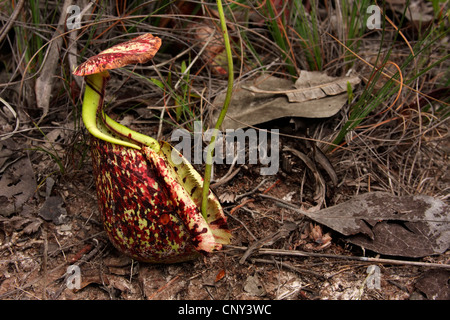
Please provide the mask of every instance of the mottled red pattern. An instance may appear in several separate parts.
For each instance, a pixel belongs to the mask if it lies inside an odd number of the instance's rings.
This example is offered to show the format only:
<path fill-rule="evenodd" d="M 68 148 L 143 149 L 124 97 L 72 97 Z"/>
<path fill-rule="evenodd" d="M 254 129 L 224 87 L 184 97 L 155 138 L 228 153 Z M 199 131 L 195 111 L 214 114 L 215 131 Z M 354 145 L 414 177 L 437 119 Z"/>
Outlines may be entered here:
<path fill-rule="evenodd" d="M 169 193 L 160 177 L 155 175 L 155 170 L 152 165 L 145 157 L 141 151 L 111 144 L 93 137 L 92 142 L 92 152 L 94 173 L 96 178 L 98 201 L 107 234 L 113 244 L 122 252 L 138 260 L 148 262 L 168 263 L 184 261 L 197 257 L 198 253 L 195 249 L 196 245 L 184 224 L 178 216 L 176 207 L 170 199 Z"/>
<path fill-rule="evenodd" d="M 73 74 L 79 76 L 84 76 L 101 72 L 108 70 L 122 67 L 129 64 L 144 63 L 152 59 L 161 46 L 161 39 L 150 34 L 149 32 L 128 41 L 116 45 L 101 52 L 97 55 L 91 57 L 83 63 L 78 66 L 74 71 Z"/>

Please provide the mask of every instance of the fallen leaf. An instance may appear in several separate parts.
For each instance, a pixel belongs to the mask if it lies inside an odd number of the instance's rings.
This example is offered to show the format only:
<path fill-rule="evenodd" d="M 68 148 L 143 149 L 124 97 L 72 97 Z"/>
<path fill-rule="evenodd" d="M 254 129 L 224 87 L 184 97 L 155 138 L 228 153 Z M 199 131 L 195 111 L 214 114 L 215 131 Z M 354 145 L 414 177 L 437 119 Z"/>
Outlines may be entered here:
<path fill-rule="evenodd" d="M 297 86 L 305 86 L 305 79 L 316 79 L 317 83 L 314 87 L 296 88 L 290 80 L 264 75 L 252 81 L 244 81 L 234 89 L 227 115 L 222 125 L 223 129 L 236 129 L 258 124 L 285 117 L 324 118 L 331 117 L 341 110 L 348 98 L 346 93 L 340 93 L 344 84 L 346 89 L 348 80 L 353 85 L 359 82 L 359 78 L 350 77 L 346 78 L 332 78 L 322 74 L 317 76 L 313 73 L 302 71 L 303 76 L 297 82 Z M 225 98 L 225 94 L 219 94 L 212 104 L 216 107 L 212 121 L 216 121 Z M 326 81 L 326 83 L 319 82 Z"/>
<path fill-rule="evenodd" d="M 80 287 L 73 290 L 74 292 L 78 292 L 80 291 L 91 284 L 95 284 L 103 286 L 109 286 L 110 284 L 110 279 L 111 275 L 107 275 L 103 273 L 101 273 L 96 269 L 82 269 L 81 272 L 81 280 Z"/>
<path fill-rule="evenodd" d="M 421 257 L 429 255 L 440 254 L 446 251 L 450 245 L 450 227 L 449 206 L 440 200 L 429 196 L 421 195 L 398 197 L 382 192 L 372 192 L 356 196 L 347 202 L 312 213 L 302 211 L 302 213 L 314 220 L 346 236 L 347 241 L 373 251 L 387 255 L 410 257 Z"/>
<path fill-rule="evenodd" d="M 51 196 L 47 198 L 42 207 L 39 211 L 39 216 L 43 218 L 44 220 L 48 221 L 52 221 L 54 224 L 59 225 L 63 223 L 67 213 L 65 208 L 63 208 L 64 200 L 59 196 Z"/>
<path fill-rule="evenodd" d="M 450 286 L 449 282 L 450 276 L 450 270 L 433 269 L 435 270 L 428 270 L 419 278 L 415 284 L 415 287 L 420 291 L 424 293 L 429 300 L 450 300 Z"/>
<path fill-rule="evenodd" d="M 43 110 L 43 113 L 38 123 L 47 115 L 52 94 L 54 82 L 57 77 L 55 74 L 56 68 L 61 59 L 60 58 L 61 54 L 60 52 L 63 40 L 62 34 L 66 23 L 66 13 L 68 8 L 73 2 L 69 0 L 66 0 L 63 5 L 59 21 L 51 42 L 48 47 L 45 61 L 41 69 L 40 75 L 36 80 L 35 84 L 36 100 L 37 106 Z"/>
<path fill-rule="evenodd" d="M 324 242 L 325 241 L 329 241 L 329 237 L 324 234 L 320 225 L 316 225 L 310 224 L 310 238 L 315 242 L 319 244 L 323 244 Z M 324 239 L 325 236 L 325 240 Z"/>
<path fill-rule="evenodd" d="M 256 274 L 255 275 L 247 277 L 244 287 L 244 291 L 254 296 L 263 297 L 266 293 L 266 291 L 263 284 Z"/>
<path fill-rule="evenodd" d="M 223 269 L 221 269 L 216 276 L 215 281 L 216 282 L 217 282 L 224 278 L 226 274 L 225 270 Z"/>
<path fill-rule="evenodd" d="M 34 173 L 29 158 L 22 158 L 7 168 L 0 181 L 0 189 L 2 193 L 0 197 L 0 215 L 7 216 L 20 211 L 22 207 L 34 194 L 37 187 L 34 177 Z"/>
<path fill-rule="evenodd" d="M 4 231 L 8 234 L 15 232 L 23 231 L 24 234 L 31 234 L 37 231 L 42 223 L 42 220 L 26 213 L 25 215 L 17 215 L 10 218 L 5 218 L 0 216 L 0 229 Z"/>
<path fill-rule="evenodd" d="M 320 99 L 327 96 L 333 96 L 347 91 L 347 84 L 350 83 L 353 87 L 361 82 L 359 78 L 355 76 L 351 77 L 342 77 L 338 78 L 329 76 L 324 73 L 316 71 L 306 71 L 302 70 L 299 77 L 296 81 L 294 85 L 295 88 L 291 88 L 272 90 L 264 90 L 255 86 L 243 87 L 251 92 L 258 93 L 281 94 L 286 94 L 288 98 L 289 102 L 303 102 L 316 99 Z"/>
<path fill-rule="evenodd" d="M 221 202 L 222 203 L 233 203 L 235 202 L 236 194 L 232 192 L 224 192 L 219 195 L 219 199 Z"/>
<path fill-rule="evenodd" d="M 430 24 L 434 19 L 434 11 L 433 6 L 431 1 L 411 1 L 411 3 L 408 3 L 408 8 L 405 13 L 405 7 L 406 1 L 398 1 L 397 4 L 394 0 L 394 3 L 390 3 L 391 7 L 397 14 L 401 15 L 405 14 L 405 18 L 418 30 L 425 30 Z"/>
<path fill-rule="evenodd" d="M 25 234 L 31 234 L 37 231 L 41 225 L 43 221 L 39 219 L 34 219 L 30 221 L 30 222 L 23 230 Z"/>
<path fill-rule="evenodd" d="M 360 83 L 361 80 L 357 76 L 349 77 L 342 77 L 338 78 L 329 76 L 324 73 L 315 71 L 312 72 L 308 71 L 301 71 L 299 78 L 296 81 L 294 86 L 297 90 L 286 93 L 290 102 L 302 102 L 314 99 L 319 99 L 328 96 L 332 96 L 346 92 L 348 83 L 353 87 Z"/>

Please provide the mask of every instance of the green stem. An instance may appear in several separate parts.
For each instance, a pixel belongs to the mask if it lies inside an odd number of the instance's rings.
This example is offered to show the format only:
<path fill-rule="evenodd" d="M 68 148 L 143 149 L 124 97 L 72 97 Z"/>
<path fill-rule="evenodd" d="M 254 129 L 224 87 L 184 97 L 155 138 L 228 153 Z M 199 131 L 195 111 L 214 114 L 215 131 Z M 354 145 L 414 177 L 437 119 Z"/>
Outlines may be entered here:
<path fill-rule="evenodd" d="M 227 57 L 228 69 L 228 82 L 226 95 L 223 106 L 215 126 L 215 130 L 208 148 L 203 187 L 202 192 L 202 201 L 201 208 L 202 214 L 206 219 L 207 209 L 207 202 L 209 191 L 210 182 L 212 165 L 212 158 L 214 150 L 217 133 L 221 126 L 227 112 L 231 99 L 232 92 L 234 79 L 233 70 L 233 64 L 231 48 L 227 29 L 225 17 L 221 0 L 216 0 L 224 42 Z"/>
<path fill-rule="evenodd" d="M 82 118 L 87 130 L 95 137 L 97 138 L 111 143 L 118 144 L 128 147 L 140 149 L 138 145 L 117 139 L 101 130 L 97 127 L 97 113 L 102 109 L 105 90 L 107 81 L 109 77 L 108 72 L 101 72 L 103 73 L 93 74 L 86 77 L 86 85 L 82 109 Z"/>
<path fill-rule="evenodd" d="M 86 77 L 86 85 L 82 109 L 82 119 L 88 131 L 96 138 L 115 144 L 137 149 L 141 149 L 141 147 L 137 144 L 118 139 L 107 133 L 107 128 L 116 133 L 133 141 L 150 147 L 157 152 L 159 149 L 159 143 L 154 139 L 150 137 L 134 131 L 114 121 L 110 117 L 103 113 L 103 101 L 106 88 L 106 84 L 109 78 L 109 74 L 105 70 L 105 72 L 90 75 Z M 102 117 L 97 118 L 98 114 Z"/>
<path fill-rule="evenodd" d="M 130 129 L 123 125 L 118 123 L 109 117 L 109 116 L 102 112 L 102 118 L 104 123 L 108 128 L 114 132 L 131 140 L 147 146 L 151 148 L 157 153 L 160 149 L 160 145 L 155 139 L 143 134 Z"/>

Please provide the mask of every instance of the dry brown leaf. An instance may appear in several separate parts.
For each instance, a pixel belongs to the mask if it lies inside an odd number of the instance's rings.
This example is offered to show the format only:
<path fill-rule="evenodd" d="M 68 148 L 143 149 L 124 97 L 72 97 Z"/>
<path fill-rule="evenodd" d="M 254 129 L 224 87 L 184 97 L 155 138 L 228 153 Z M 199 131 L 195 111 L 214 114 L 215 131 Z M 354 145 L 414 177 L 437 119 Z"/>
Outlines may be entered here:
<path fill-rule="evenodd" d="M 47 115 L 49 109 L 50 99 L 52 94 L 56 68 L 61 58 L 60 52 L 62 45 L 63 37 L 61 36 L 64 30 L 66 19 L 67 8 L 72 4 L 72 0 L 65 0 L 62 8 L 58 26 L 54 33 L 51 43 L 48 47 L 45 62 L 43 65 L 40 75 L 36 80 L 35 85 L 36 98 L 37 106 L 43 110 L 43 113 L 38 123 Z"/>
<path fill-rule="evenodd" d="M 346 240 L 352 243 L 382 254 L 409 257 L 421 257 L 429 255 L 440 254 L 446 251 L 450 245 L 450 226 L 449 207 L 439 199 L 423 195 L 397 197 L 385 192 L 372 192 L 356 196 L 347 202 L 312 213 L 306 212 L 302 213 L 319 223 L 323 224 L 340 233 L 347 236 Z"/>
<path fill-rule="evenodd" d="M 354 86 L 361 81 L 356 77 L 332 78 L 325 75 L 302 71 L 303 76 L 298 81 L 297 86 L 305 86 L 305 82 L 315 78 L 314 86 L 299 89 L 294 86 L 291 80 L 264 75 L 252 81 L 244 81 L 234 89 L 227 115 L 222 125 L 223 129 L 236 129 L 258 124 L 285 117 L 322 118 L 331 117 L 341 110 L 348 98 L 346 92 L 347 81 Z M 225 98 L 225 94 L 219 94 L 213 104 L 216 108 L 213 121 L 217 119 Z"/>
<path fill-rule="evenodd" d="M 347 82 L 353 87 L 360 83 L 361 80 L 357 76 L 336 78 L 328 76 L 324 73 L 315 71 L 312 72 L 308 71 L 301 71 L 299 78 L 296 81 L 294 86 L 298 90 L 286 93 L 290 102 L 301 102 L 315 99 L 319 99 L 328 96 L 332 96 L 347 92 Z"/>
<path fill-rule="evenodd" d="M 43 218 L 43 219 L 47 221 L 51 221 L 55 224 L 58 225 L 62 224 L 65 220 L 67 213 L 66 209 L 64 207 L 64 201 L 62 197 L 58 195 L 59 196 L 51 196 L 47 198 L 42 207 L 39 211 L 39 216 Z"/>
<path fill-rule="evenodd" d="M 217 282 L 224 278 L 226 274 L 226 271 L 223 269 L 221 269 L 217 274 L 215 280 L 215 282 Z"/>
<path fill-rule="evenodd" d="M 290 102 L 303 102 L 311 100 L 323 98 L 327 96 L 331 96 L 346 92 L 348 82 L 353 87 L 360 83 L 361 80 L 357 76 L 347 77 L 342 77 L 338 78 L 329 76 L 324 73 L 316 71 L 306 71 L 302 70 L 299 77 L 294 84 L 294 88 L 290 88 L 271 90 L 266 90 L 253 86 L 243 87 L 246 89 L 255 93 L 280 94 L 286 94 Z"/>
<path fill-rule="evenodd" d="M 244 291 L 251 295 L 261 297 L 266 295 L 266 291 L 264 285 L 256 274 L 254 275 L 248 276 L 244 285 Z"/>
<path fill-rule="evenodd" d="M 0 179 L 0 188 L 1 192 L 0 201 L 0 215 L 7 216 L 11 215 L 12 213 L 19 212 L 24 204 L 34 195 L 37 187 L 34 177 L 34 173 L 29 158 L 24 158 L 19 160 L 8 168 Z"/>
<path fill-rule="evenodd" d="M 225 49 L 221 33 L 212 22 L 205 21 L 205 22 L 200 24 L 195 22 L 189 25 L 188 28 L 194 32 L 193 38 L 197 41 L 197 46 L 201 48 L 202 56 L 204 60 L 206 60 L 208 64 L 210 64 L 213 72 L 219 75 L 225 75 L 228 73 L 225 67 L 226 65 L 226 56 Z"/>
<path fill-rule="evenodd" d="M 431 269 L 433 270 L 428 270 L 419 278 L 415 284 L 415 287 L 426 295 L 428 299 L 433 300 L 450 300 L 450 285 L 449 281 L 450 277 L 450 270 L 443 270 Z"/>
<path fill-rule="evenodd" d="M 42 223 L 42 220 L 33 216 L 29 214 L 22 215 L 17 215 L 10 218 L 5 218 L 0 216 L 0 229 L 9 234 L 16 232 L 23 231 L 24 234 L 31 234 L 37 231 Z"/>

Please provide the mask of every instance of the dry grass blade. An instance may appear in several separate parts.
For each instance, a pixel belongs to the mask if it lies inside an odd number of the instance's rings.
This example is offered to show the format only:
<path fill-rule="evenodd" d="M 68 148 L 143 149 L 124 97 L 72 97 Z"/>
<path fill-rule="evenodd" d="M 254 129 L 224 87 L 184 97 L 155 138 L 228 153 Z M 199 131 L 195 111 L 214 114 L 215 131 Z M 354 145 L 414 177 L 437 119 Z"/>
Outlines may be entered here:
<path fill-rule="evenodd" d="M 39 124 L 47 115 L 49 110 L 51 97 L 52 97 L 55 72 L 57 67 L 60 62 L 59 58 L 63 40 L 61 36 L 65 27 L 66 21 L 65 13 L 67 12 L 68 7 L 72 5 L 73 1 L 71 0 L 65 0 L 61 12 L 60 18 L 52 40 L 47 50 L 45 59 L 39 76 L 36 80 L 35 86 L 36 94 L 36 101 L 38 108 L 42 109 L 42 115 L 37 124 Z"/>

